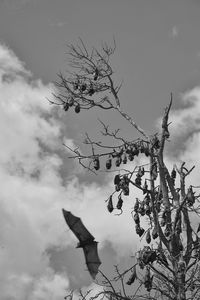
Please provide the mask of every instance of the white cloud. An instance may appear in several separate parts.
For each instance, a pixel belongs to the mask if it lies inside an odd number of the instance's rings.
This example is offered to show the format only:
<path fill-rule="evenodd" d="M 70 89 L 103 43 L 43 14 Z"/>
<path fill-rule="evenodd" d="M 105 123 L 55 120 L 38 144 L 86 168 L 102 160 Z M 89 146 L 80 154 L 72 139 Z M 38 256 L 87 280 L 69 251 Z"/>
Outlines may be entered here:
<path fill-rule="evenodd" d="M 111 217 L 106 208 L 105 200 L 111 191 L 110 184 L 102 188 L 96 184 L 81 185 L 77 178 L 70 179 L 63 184 L 64 180 L 59 173 L 63 160 L 55 151 L 63 149 L 61 131 L 62 124 L 54 118 L 52 106 L 47 103 L 46 98 L 50 98 L 53 86 L 44 84 L 39 80 L 33 81 L 30 74 L 12 51 L 4 46 L 0 46 L 0 125 L 1 129 L 0 140 L 0 180 L 1 184 L 0 213 L 0 265 L 1 272 L 0 279 L 0 299 L 5 300 L 9 299 L 20 300 L 34 299 L 46 300 L 51 293 L 53 300 L 60 299 L 65 292 L 64 288 L 68 287 L 67 270 L 65 274 L 56 274 L 49 266 L 49 258 L 45 253 L 48 248 L 52 246 L 66 247 L 72 242 L 72 236 L 63 218 L 61 209 L 65 208 L 80 216 L 102 246 L 105 239 L 109 239 L 118 248 L 124 243 L 130 246 L 121 252 L 127 252 L 133 244 L 132 235 L 132 224 L 126 220 L 126 212 L 122 217 L 120 223 L 118 217 Z M 70 139 L 65 138 L 66 144 L 74 146 L 74 142 Z M 131 233 L 124 235 L 123 230 Z M 124 225 L 120 224 L 123 219 Z"/>
<path fill-rule="evenodd" d="M 179 32 L 179 30 L 177 26 L 173 26 L 171 30 L 169 36 L 170 34 L 170 38 L 171 37 L 174 39 L 178 36 Z"/>
<path fill-rule="evenodd" d="M 123 214 L 119 217 L 107 211 L 105 201 L 113 190 L 113 174 L 107 177 L 107 185 L 101 186 L 95 183 L 83 184 L 75 177 L 69 179 L 61 178 L 60 167 L 65 163 L 56 151 L 63 149 L 61 141 L 61 122 L 54 118 L 53 107 L 47 104 L 46 97 L 50 98 L 53 86 L 43 84 L 40 80 L 32 81 L 29 73 L 14 53 L 4 46 L 0 46 L 0 125 L 1 129 L 0 140 L 0 180 L 1 184 L 0 199 L 0 299 L 5 300 L 47 300 L 51 296 L 53 300 L 59 300 L 66 294 L 65 290 L 69 286 L 67 270 L 63 274 L 58 274 L 49 267 L 49 257 L 45 254 L 47 249 L 52 246 L 65 248 L 75 239 L 65 224 L 61 209 L 65 208 L 80 217 L 99 243 L 99 248 L 103 247 L 105 240 L 109 240 L 119 255 L 131 255 L 130 252 L 141 247 L 139 240 L 135 233 L 134 226 L 130 213 L 134 205 L 135 197 L 143 197 L 135 188 L 129 197 L 124 197 Z M 173 122 L 171 133 L 173 141 L 171 149 L 175 149 L 175 142 L 176 138 L 184 143 L 183 151 L 177 155 L 182 159 L 187 159 L 191 164 L 198 159 L 200 144 L 199 128 L 200 94 L 200 89 L 197 88 L 185 94 L 182 100 L 186 107 L 171 113 L 170 118 Z M 65 137 L 64 142 L 74 148 L 74 141 Z M 172 163 L 174 157 L 169 156 L 168 162 Z M 114 202 L 118 200 L 114 196 Z"/>

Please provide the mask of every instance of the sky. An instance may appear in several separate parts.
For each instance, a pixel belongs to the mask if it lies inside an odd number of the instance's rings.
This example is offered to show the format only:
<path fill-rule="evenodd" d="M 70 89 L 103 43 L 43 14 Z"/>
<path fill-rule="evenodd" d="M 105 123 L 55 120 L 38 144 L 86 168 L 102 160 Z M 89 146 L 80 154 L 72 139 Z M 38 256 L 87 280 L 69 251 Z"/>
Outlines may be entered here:
<path fill-rule="evenodd" d="M 133 264 L 133 254 L 142 247 L 143 241 L 139 240 L 134 231 L 134 224 L 130 213 L 133 206 L 135 197 L 142 197 L 135 189 L 124 203 L 124 211 L 120 217 L 108 213 L 105 201 L 113 190 L 113 175 L 102 173 L 98 176 L 89 173 L 75 162 L 67 158 L 69 154 L 63 143 L 76 147 L 80 145 L 86 131 L 94 137 L 99 129 L 98 117 L 100 117 L 113 128 L 126 128 L 123 132 L 134 139 L 136 134 L 130 126 L 113 113 L 103 114 L 98 110 L 89 111 L 76 115 L 51 106 L 46 99 L 51 98 L 56 89 L 54 84 L 60 71 L 65 72 L 68 63 L 67 44 L 77 44 L 78 38 L 82 38 L 89 47 L 100 47 L 102 41 L 111 42 L 114 35 L 117 47 L 112 62 L 118 82 L 123 81 L 120 95 L 121 105 L 148 134 L 159 130 L 162 114 L 165 107 L 169 102 L 171 91 L 174 97 L 170 118 L 170 129 L 171 137 L 166 149 L 166 164 L 171 168 L 176 163 L 187 162 L 188 167 L 196 166 L 186 184 L 199 185 L 200 121 L 200 3 L 196 0 L 145 0 L 106 0 L 97 1 L 87 0 L 0 0 L 0 124 L 1 128 L 0 141 L 0 179 L 1 183 L 0 202 L 0 300 L 60 300 L 72 289 L 93 288 L 94 292 L 100 290 L 92 281 L 86 269 L 83 254 L 80 249 L 75 249 L 76 239 L 66 226 L 62 213 L 62 207 L 80 217 L 99 243 L 99 255 L 102 261 L 101 269 L 111 277 L 114 273 L 114 265 L 118 264 L 122 269 Z M 145 162 L 143 157 L 133 163 L 138 164 Z M 75 291 L 75 299 L 79 295 Z"/>

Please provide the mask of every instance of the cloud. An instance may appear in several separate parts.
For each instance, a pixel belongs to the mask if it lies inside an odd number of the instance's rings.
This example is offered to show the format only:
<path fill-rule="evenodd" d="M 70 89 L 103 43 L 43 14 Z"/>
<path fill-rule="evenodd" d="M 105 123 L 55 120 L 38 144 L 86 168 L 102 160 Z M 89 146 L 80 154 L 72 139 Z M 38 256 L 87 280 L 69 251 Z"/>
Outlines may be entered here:
<path fill-rule="evenodd" d="M 169 36 L 173 38 L 174 40 L 179 34 L 179 30 L 177 26 L 173 26 L 169 34 Z"/>
<path fill-rule="evenodd" d="M 119 217 L 110 216 L 106 208 L 105 200 L 113 189 L 113 182 L 111 186 L 111 177 L 108 177 L 108 184 L 102 187 L 95 183 L 85 184 L 79 182 L 78 177 L 61 177 L 60 170 L 64 163 L 61 154 L 63 150 L 62 141 L 69 145 L 74 146 L 74 140 L 62 136 L 62 123 L 54 112 L 54 107 L 48 104 L 45 98 L 50 98 L 54 87 L 50 84 L 45 86 L 41 80 L 32 80 L 30 72 L 26 70 L 25 66 L 8 47 L 0 44 L 0 125 L 1 129 L 0 142 L 0 179 L 1 183 L 0 214 L 0 299 L 5 300 L 11 299 L 16 300 L 46 300 L 52 294 L 54 300 L 60 299 L 64 295 L 69 284 L 68 269 L 58 270 L 51 268 L 47 250 L 56 247 L 64 250 L 75 241 L 65 222 L 61 212 L 61 208 L 66 208 L 82 218 L 85 224 L 100 243 L 98 247 L 103 248 L 107 239 L 118 249 L 118 256 L 129 253 L 134 244 L 134 234 L 132 234 L 132 226 L 130 212 L 128 207 L 133 205 L 131 201 L 127 201 L 127 210 L 123 215 L 120 224 Z M 127 245 L 124 249 L 120 246 Z M 126 236 L 123 230 L 127 231 Z"/>

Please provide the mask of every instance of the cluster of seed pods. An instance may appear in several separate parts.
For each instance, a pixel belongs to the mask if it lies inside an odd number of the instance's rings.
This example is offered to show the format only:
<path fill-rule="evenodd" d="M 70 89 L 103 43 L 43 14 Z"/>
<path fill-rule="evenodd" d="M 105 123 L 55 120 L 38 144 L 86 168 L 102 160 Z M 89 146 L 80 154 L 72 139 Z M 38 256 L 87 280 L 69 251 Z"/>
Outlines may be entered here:
<path fill-rule="evenodd" d="M 111 169 L 114 164 L 115 166 L 116 167 L 120 167 L 122 163 L 123 164 L 126 164 L 128 160 L 131 161 L 133 161 L 135 156 L 137 156 L 141 153 L 144 153 L 147 157 L 150 155 L 150 151 L 149 146 L 146 142 L 139 141 L 141 142 L 133 143 L 125 147 L 122 147 L 117 150 L 119 151 L 117 151 L 114 149 L 112 153 L 108 154 L 105 165 L 106 169 L 109 170 Z M 100 168 L 100 159 L 98 155 L 94 157 L 93 162 L 93 166 L 95 170 L 99 170 Z"/>
<path fill-rule="evenodd" d="M 74 92 L 73 94 L 77 93 L 75 92 L 77 91 L 88 96 L 92 96 L 94 95 L 96 91 L 95 86 L 92 82 L 91 80 L 89 84 L 88 85 L 85 81 L 77 79 L 72 83 Z M 72 96 L 72 94 L 68 99 L 63 105 L 63 107 L 64 111 L 68 111 L 70 107 L 73 107 L 74 105 L 74 111 L 77 113 L 79 113 L 81 109 L 80 104 L 75 100 L 76 98 L 76 96 Z M 99 76 L 99 70 L 96 68 L 93 75 L 93 80 L 96 82 Z M 80 94 L 76 95 L 79 96 L 79 95 Z"/>

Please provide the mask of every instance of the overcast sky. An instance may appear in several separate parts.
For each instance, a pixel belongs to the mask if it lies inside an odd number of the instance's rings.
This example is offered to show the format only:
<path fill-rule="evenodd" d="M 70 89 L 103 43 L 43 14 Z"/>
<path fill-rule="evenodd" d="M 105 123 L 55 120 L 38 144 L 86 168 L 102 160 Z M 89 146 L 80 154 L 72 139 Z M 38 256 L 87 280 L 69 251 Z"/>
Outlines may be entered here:
<path fill-rule="evenodd" d="M 124 121 L 115 115 L 101 114 L 97 109 L 76 115 L 52 108 L 46 100 L 55 90 L 53 83 L 57 78 L 57 72 L 66 70 L 68 61 L 66 44 L 77 43 L 80 36 L 89 47 L 100 47 L 102 41 L 110 42 L 115 37 L 117 48 L 113 60 L 113 66 L 117 79 L 124 82 L 120 93 L 121 105 L 148 134 L 158 130 L 163 110 L 169 101 L 170 93 L 173 92 L 174 101 L 170 117 L 171 142 L 167 145 L 166 162 L 170 169 L 174 162 L 187 161 L 189 167 L 196 163 L 196 167 L 187 184 L 199 185 L 200 120 L 200 5 L 198 0 L 122 0 L 0 0 L 0 150 L 0 183 L 0 300 L 60 300 L 73 288 L 94 287 L 85 265 L 82 250 L 75 249 L 76 239 L 67 228 L 60 209 L 64 208 L 81 217 L 86 226 L 99 242 L 99 251 L 102 262 L 102 270 L 111 276 L 114 271 L 113 265 L 119 264 L 122 268 L 129 266 L 134 261 L 131 257 L 142 245 L 135 233 L 130 211 L 134 204 L 135 197 L 142 197 L 135 189 L 124 205 L 124 213 L 119 217 L 108 214 L 105 201 L 113 190 L 112 176 L 108 175 L 92 176 L 66 157 L 70 155 L 62 145 L 63 142 L 76 146 L 80 144 L 83 134 L 87 131 L 94 137 L 99 125 L 97 118 L 102 117 L 109 125 L 120 127 L 126 126 Z M 129 136 L 135 137 L 133 129 L 127 125 L 126 132 Z M 139 160 L 133 164 L 144 162 Z"/>

